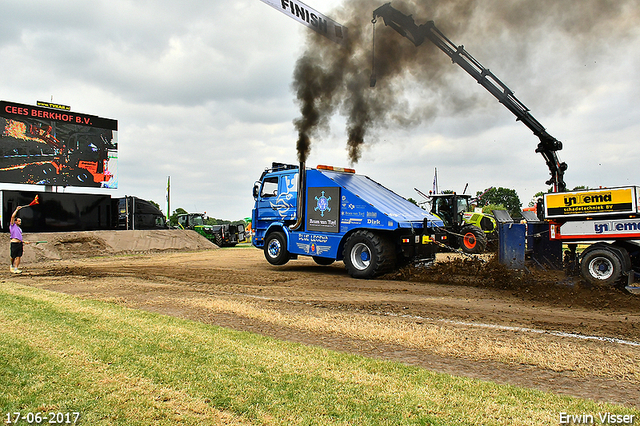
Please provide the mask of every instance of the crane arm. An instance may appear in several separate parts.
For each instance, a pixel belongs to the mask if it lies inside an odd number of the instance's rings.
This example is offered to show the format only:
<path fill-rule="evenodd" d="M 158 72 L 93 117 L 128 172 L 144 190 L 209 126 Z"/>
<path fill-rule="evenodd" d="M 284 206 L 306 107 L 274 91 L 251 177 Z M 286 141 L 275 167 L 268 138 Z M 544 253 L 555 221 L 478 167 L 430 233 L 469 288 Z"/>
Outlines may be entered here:
<path fill-rule="evenodd" d="M 432 20 L 420 26 L 416 25 L 411 15 L 405 15 L 387 3 L 373 11 L 373 22 L 375 23 L 378 17 L 382 18 L 385 24 L 410 40 L 415 46 L 419 46 L 427 39 L 433 43 L 488 91 L 502 104 L 515 115 L 517 120 L 522 122 L 541 140 L 535 151 L 542 155 L 550 171 L 551 179 L 545 183 L 554 186 L 554 192 L 563 192 L 567 189 L 564 180 L 564 172 L 567 168 L 566 163 L 560 161 L 556 152 L 562 149 L 562 142 L 550 135 L 546 130 L 531 114 L 528 109 L 503 82 L 465 50 L 463 46 L 457 46 L 440 31 L 436 27 Z"/>

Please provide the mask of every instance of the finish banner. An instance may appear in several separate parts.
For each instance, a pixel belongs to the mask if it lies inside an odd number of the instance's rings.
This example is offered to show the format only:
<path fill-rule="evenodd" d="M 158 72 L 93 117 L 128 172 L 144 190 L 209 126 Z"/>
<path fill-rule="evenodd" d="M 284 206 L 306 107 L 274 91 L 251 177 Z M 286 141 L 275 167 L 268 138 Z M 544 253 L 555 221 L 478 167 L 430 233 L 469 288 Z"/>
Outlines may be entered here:
<path fill-rule="evenodd" d="M 347 28 L 306 5 L 300 1 L 286 0 L 260 0 L 294 19 L 300 23 L 312 29 L 333 41 L 341 45 L 345 43 L 347 35 Z"/>

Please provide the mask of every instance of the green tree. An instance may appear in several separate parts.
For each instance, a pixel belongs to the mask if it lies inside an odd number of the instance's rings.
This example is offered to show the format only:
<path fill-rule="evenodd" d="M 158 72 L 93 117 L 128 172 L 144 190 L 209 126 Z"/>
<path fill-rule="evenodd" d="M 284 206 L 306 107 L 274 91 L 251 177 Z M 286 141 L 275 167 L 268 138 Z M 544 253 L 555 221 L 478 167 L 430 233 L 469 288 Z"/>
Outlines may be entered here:
<path fill-rule="evenodd" d="M 477 205 L 480 207 L 484 207 L 489 205 L 500 206 L 504 206 L 504 209 L 507 210 L 511 217 L 520 217 L 522 204 L 515 190 L 501 187 L 497 188 L 493 187 L 481 192 L 477 192 Z"/>
<path fill-rule="evenodd" d="M 487 205 L 482 207 L 482 212 L 485 214 L 493 214 L 494 209 L 495 210 L 507 210 L 504 205 L 500 204 L 496 205 L 497 204 L 489 204 Z"/>

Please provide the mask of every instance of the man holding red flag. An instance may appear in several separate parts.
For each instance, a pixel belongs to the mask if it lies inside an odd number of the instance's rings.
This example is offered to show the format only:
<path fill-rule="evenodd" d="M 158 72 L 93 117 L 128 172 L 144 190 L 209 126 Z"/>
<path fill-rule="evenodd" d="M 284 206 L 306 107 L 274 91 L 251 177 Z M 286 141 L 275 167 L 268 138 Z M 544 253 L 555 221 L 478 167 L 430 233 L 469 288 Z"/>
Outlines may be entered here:
<path fill-rule="evenodd" d="M 10 249 L 11 263 L 10 272 L 18 274 L 22 272 L 19 268 L 20 263 L 23 252 L 23 244 L 29 244 L 29 242 L 24 242 L 23 239 L 21 226 L 21 219 L 17 215 L 18 211 L 24 207 L 27 207 L 38 204 L 38 196 L 36 196 L 32 202 L 27 206 L 18 206 L 11 216 L 9 229 L 10 233 Z"/>

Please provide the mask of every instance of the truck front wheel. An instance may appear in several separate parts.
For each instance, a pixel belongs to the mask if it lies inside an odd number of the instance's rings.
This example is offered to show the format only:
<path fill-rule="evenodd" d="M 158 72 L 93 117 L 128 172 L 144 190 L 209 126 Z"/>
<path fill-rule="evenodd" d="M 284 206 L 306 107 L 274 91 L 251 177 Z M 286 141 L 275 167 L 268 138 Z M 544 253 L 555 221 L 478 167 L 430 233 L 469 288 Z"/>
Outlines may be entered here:
<path fill-rule="evenodd" d="M 588 282 L 595 285 L 613 285 L 621 278 L 623 271 L 622 262 L 615 252 L 605 247 L 589 250 L 587 253 L 583 254 L 580 264 L 581 275 Z"/>
<path fill-rule="evenodd" d="M 267 261 L 273 265 L 285 265 L 289 260 L 289 254 L 286 245 L 286 236 L 281 232 L 277 231 L 271 233 L 266 237 L 264 245 L 264 254 Z"/>
<path fill-rule="evenodd" d="M 345 244 L 344 253 L 344 262 L 348 273 L 355 278 L 370 278 L 388 271 L 392 269 L 395 265 L 395 251 L 392 243 L 386 239 L 369 231 L 359 230 L 350 236 Z"/>

